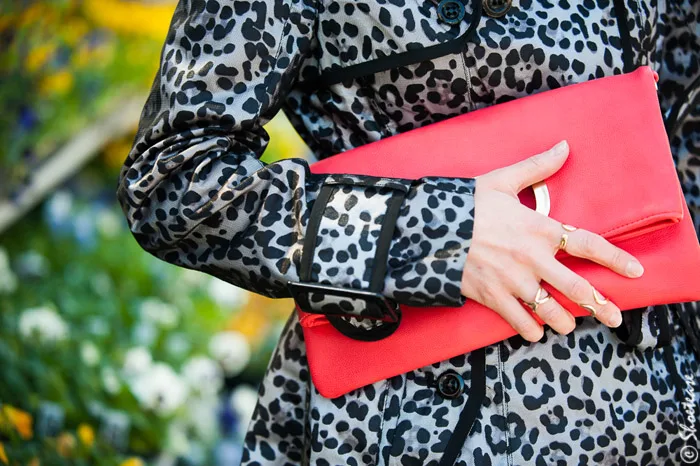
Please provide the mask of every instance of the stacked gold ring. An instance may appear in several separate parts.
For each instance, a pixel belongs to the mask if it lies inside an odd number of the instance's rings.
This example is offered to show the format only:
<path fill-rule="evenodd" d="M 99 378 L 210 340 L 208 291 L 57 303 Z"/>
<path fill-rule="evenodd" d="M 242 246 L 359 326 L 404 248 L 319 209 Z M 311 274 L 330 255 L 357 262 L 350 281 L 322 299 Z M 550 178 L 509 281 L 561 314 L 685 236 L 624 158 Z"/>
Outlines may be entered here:
<path fill-rule="evenodd" d="M 522 301 L 530 307 L 533 313 L 536 313 L 538 306 L 552 299 L 552 297 L 541 285 L 537 291 L 534 302 Z M 542 296 L 542 293 L 546 293 L 546 295 Z"/>

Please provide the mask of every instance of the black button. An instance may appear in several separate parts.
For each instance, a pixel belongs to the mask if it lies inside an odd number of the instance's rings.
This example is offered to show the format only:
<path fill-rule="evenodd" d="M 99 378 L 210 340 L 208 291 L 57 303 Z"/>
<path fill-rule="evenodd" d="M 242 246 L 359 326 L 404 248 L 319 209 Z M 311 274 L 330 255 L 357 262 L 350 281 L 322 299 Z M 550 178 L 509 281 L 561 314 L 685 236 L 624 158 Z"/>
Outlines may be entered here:
<path fill-rule="evenodd" d="M 441 396 L 445 398 L 458 398 L 464 391 L 465 385 L 463 377 L 457 373 L 452 371 L 448 371 L 440 375 L 437 380 L 437 389 Z"/>
<path fill-rule="evenodd" d="M 483 0 L 483 5 L 485 13 L 489 16 L 494 18 L 498 18 L 504 16 L 510 9 L 512 5 L 512 0 Z"/>
<path fill-rule="evenodd" d="M 465 8 L 462 2 L 455 0 L 441 0 L 437 9 L 439 19 L 448 24 L 453 25 L 457 24 L 465 18 Z"/>

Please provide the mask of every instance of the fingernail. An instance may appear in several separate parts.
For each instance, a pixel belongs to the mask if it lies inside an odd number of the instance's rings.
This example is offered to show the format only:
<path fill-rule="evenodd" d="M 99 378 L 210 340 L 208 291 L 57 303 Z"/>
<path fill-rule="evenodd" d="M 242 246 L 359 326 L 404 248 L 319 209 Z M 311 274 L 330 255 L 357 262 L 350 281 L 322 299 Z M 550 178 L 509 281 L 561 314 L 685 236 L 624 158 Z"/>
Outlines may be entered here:
<path fill-rule="evenodd" d="M 612 327 L 618 327 L 621 325 L 622 321 L 622 316 L 620 312 L 616 312 L 610 319 L 610 324 L 611 322 Z"/>
<path fill-rule="evenodd" d="M 644 273 L 644 269 L 642 265 L 636 260 L 631 260 L 633 261 L 629 261 L 626 267 L 626 274 L 631 277 L 635 278 L 640 277 Z"/>
<path fill-rule="evenodd" d="M 560 142 L 553 147 L 551 152 L 553 157 L 554 156 L 561 156 L 565 154 L 568 150 L 568 142 L 565 140 Z"/>

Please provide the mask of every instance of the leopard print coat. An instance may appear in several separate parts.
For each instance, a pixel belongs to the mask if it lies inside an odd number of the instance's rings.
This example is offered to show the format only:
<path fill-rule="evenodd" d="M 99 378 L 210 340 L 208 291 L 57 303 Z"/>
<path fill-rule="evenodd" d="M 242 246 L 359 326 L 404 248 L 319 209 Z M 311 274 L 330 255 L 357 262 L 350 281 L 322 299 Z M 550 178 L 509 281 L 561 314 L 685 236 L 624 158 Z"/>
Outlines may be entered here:
<path fill-rule="evenodd" d="M 325 188 L 328 205 L 318 223 L 316 252 L 304 275 L 312 281 L 359 289 L 377 288 L 394 302 L 418 306 L 461 306 L 460 279 L 472 235 L 474 180 L 427 177 L 417 180 L 312 174 L 305 159 L 289 159 L 267 164 L 259 161 L 269 139 L 263 125 L 283 109 L 318 159 L 454 116 L 531 94 L 648 65 L 660 72 L 659 93 L 683 190 L 700 232 L 700 102 L 692 86 L 700 74 L 700 2 L 693 0 L 515 0 L 503 17 L 478 11 L 503 9 L 512 2 L 499 0 L 470 1 L 396 0 L 179 0 L 162 53 L 161 64 L 140 121 L 138 133 L 119 178 L 118 197 L 135 238 L 144 249 L 167 262 L 211 274 L 236 285 L 270 297 L 288 297 L 287 280 L 299 281 L 310 210 Z M 296 313 L 292 313 L 269 365 L 245 442 L 243 465 L 337 465 L 690 464 L 698 444 L 690 409 L 698 403 L 700 312 L 698 303 L 662 305 L 624 312 L 625 324 L 614 332 L 591 318 L 578 318 L 576 331 L 564 337 L 547 328 L 543 340 L 533 345 L 518 337 L 373 384 L 332 400 L 321 397 L 310 380 L 303 337 Z M 392 195 L 398 191 L 403 197 L 388 247 L 377 247 Z M 472 425 L 458 425 L 476 380 L 485 381 L 485 392 Z M 438 383 L 447 373 L 459 391 L 450 393 Z M 347 322 L 366 331 L 361 312 Z M 373 279 L 376 262 L 386 272 Z"/>

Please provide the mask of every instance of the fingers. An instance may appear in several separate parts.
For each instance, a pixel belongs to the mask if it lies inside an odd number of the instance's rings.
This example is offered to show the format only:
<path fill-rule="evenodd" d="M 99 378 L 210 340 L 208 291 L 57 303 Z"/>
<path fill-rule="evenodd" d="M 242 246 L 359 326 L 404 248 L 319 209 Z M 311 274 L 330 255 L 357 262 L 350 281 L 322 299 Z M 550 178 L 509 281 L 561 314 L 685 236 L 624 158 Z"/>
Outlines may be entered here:
<path fill-rule="evenodd" d="M 574 330 L 575 326 L 575 321 L 574 317 L 543 289 L 540 292 L 540 284 L 533 276 L 531 279 L 521 278 L 516 282 L 513 283 L 516 289 L 516 295 L 522 299 L 525 304 L 539 302 L 540 304 L 535 305 L 536 310 L 531 310 L 529 306 L 526 309 L 534 313 L 554 330 L 561 334 L 567 334 Z"/>
<path fill-rule="evenodd" d="M 608 268 L 621 275 L 631 278 L 638 278 L 643 274 L 644 268 L 635 257 L 622 249 L 613 245 L 601 236 L 586 230 L 580 229 L 570 232 L 564 230 L 558 222 L 552 221 L 552 233 L 553 243 L 558 244 L 563 234 L 568 235 L 567 244 L 565 250 L 570 255 L 590 260 Z"/>
<path fill-rule="evenodd" d="M 501 293 L 496 302 L 489 306 L 502 316 L 522 337 L 531 342 L 537 342 L 544 336 L 544 329 L 520 303 L 516 298 L 506 293 Z"/>
<path fill-rule="evenodd" d="M 567 159 L 569 152 L 569 147 L 567 141 L 562 141 L 549 150 L 497 171 L 498 175 L 504 184 L 516 194 L 526 188 L 540 181 L 544 180 L 558 171 Z"/>
<path fill-rule="evenodd" d="M 537 272 L 543 279 L 553 286 L 573 302 L 577 303 L 593 314 L 601 322 L 610 327 L 618 327 L 622 321 L 622 317 L 620 309 L 614 304 L 606 299 L 598 292 L 594 288 L 587 280 L 575 273 L 554 258 L 548 258 L 537 265 Z"/>

